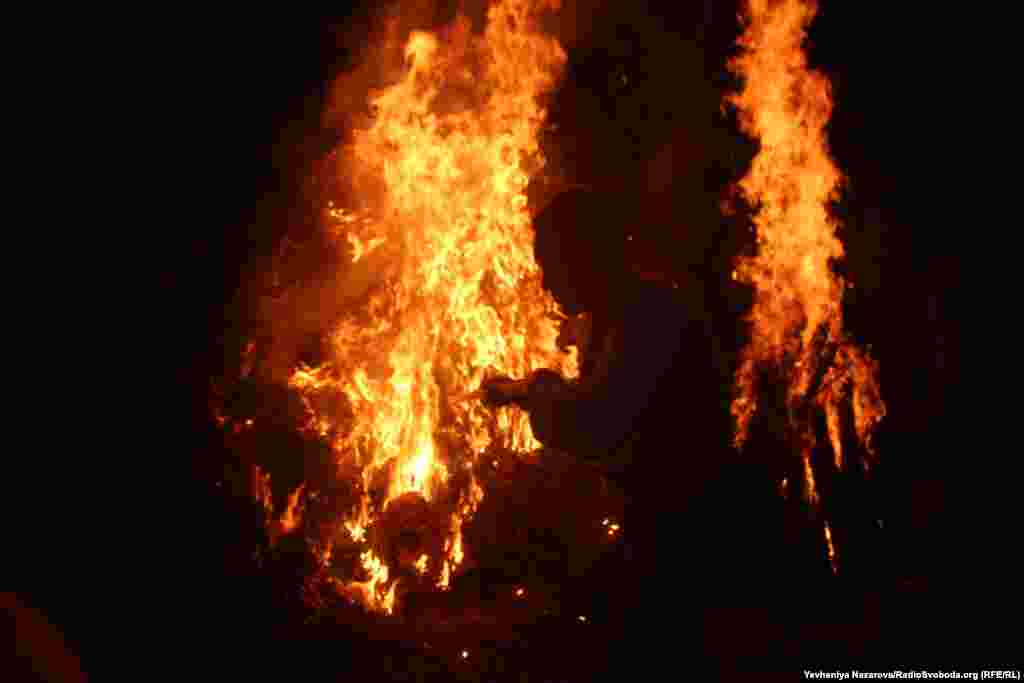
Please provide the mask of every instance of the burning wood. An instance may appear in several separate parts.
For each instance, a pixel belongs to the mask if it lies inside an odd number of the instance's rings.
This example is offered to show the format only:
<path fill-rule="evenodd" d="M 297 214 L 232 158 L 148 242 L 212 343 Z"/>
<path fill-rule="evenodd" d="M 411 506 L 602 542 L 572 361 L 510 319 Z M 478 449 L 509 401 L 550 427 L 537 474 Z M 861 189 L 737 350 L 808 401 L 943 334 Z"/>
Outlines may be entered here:
<path fill-rule="evenodd" d="M 807 27 L 817 12 L 814 0 L 748 0 L 745 6 L 746 31 L 739 41 L 742 53 L 730 64 L 732 71 L 745 79 L 743 90 L 729 99 L 738 108 L 742 129 L 762 143 L 748 175 L 738 185 L 755 209 L 759 253 L 740 261 L 733 277 L 755 286 L 755 303 L 749 316 L 752 338 L 736 377 L 738 395 L 733 403 L 737 447 L 746 441 L 751 418 L 758 409 L 758 377 L 765 366 L 778 368 L 787 388 L 787 403 L 793 447 L 802 459 L 806 496 L 814 503 L 819 498 L 810 454 L 816 442 L 812 409 L 821 408 L 827 415 L 837 465 L 841 465 L 841 441 L 836 437 L 842 386 L 853 382 L 858 435 L 868 448 L 870 431 L 885 413 L 878 393 L 875 363 L 843 335 L 841 299 L 846 283 L 831 270 L 832 263 L 844 256 L 829 209 L 842 178 L 827 151 L 825 128 L 833 107 L 826 77 L 808 68 L 806 55 L 801 46 Z M 823 529 L 830 562 L 836 558 L 827 521 Z"/>
<path fill-rule="evenodd" d="M 248 346 L 243 374 L 251 389 L 222 420 L 246 452 L 274 451 L 284 464 L 253 455 L 253 495 L 265 506 L 272 547 L 303 540 L 314 558 L 309 601 L 337 608 L 342 597 L 406 627 L 465 633 L 465 626 L 496 628 L 530 620 L 557 605 L 565 578 L 583 576 L 607 550 L 644 525 L 624 517 L 622 499 L 596 471 L 551 451 L 540 454 L 526 414 L 510 406 L 495 408 L 480 400 L 495 389 L 514 400 L 527 390 L 526 380 L 554 367 L 563 377 L 578 378 L 582 357 L 596 364 L 591 376 L 601 376 L 615 346 L 595 349 L 590 317 L 567 317 L 541 286 L 524 188 L 543 163 L 536 137 L 546 117 L 536 98 L 554 84 L 566 55 L 536 28 L 541 1 L 493 3 L 484 34 L 474 35 L 465 20 L 439 33 L 415 32 L 404 44 L 405 65 L 399 80 L 367 97 L 376 114 L 336 156 L 336 175 L 353 177 L 352 207 L 328 206 L 327 229 L 362 282 L 353 307 L 336 321 L 321 359 L 288 366 L 288 381 L 259 386 L 261 346 Z M 798 43 L 814 11 L 794 1 L 749 4 L 750 26 L 734 68 L 747 77 L 747 89 L 735 98 L 746 130 L 762 139 L 762 151 L 741 187 L 756 205 L 761 253 L 740 263 L 735 276 L 755 286 L 757 296 L 750 320 L 754 335 L 736 379 L 737 444 L 742 444 L 765 383 L 756 379 L 768 370 L 780 379 L 779 424 L 789 425 L 790 448 L 800 454 L 805 492 L 816 501 L 814 411 L 825 411 L 838 468 L 842 458 L 838 407 L 850 385 L 858 436 L 867 445 L 871 428 L 884 413 L 871 360 L 842 334 L 841 283 L 828 266 L 843 254 L 825 207 L 840 176 L 825 153 L 823 131 L 830 107 L 826 83 L 807 68 Z M 829 562 L 839 561 L 829 520 L 823 522 Z M 573 610 L 568 619 L 590 627 L 594 620 Z"/>
<path fill-rule="evenodd" d="M 539 19 L 558 5 L 537 0 L 492 3 L 483 33 L 474 33 L 466 17 L 437 32 L 412 31 L 401 46 L 404 62 L 387 87 L 362 94 L 374 112 L 332 157 L 337 166 L 327 172 L 352 181 L 326 206 L 326 232 L 348 253 L 349 267 L 367 281 L 362 297 L 336 322 L 326 354 L 314 365 L 300 365 L 289 376 L 290 401 L 299 396 L 302 408 L 283 420 L 311 441 L 327 445 L 331 455 L 317 482 L 287 481 L 288 491 L 263 496 L 274 513 L 274 537 L 296 529 L 302 518 L 324 565 L 342 583 L 343 591 L 377 612 L 392 613 L 403 590 L 449 587 L 466 558 L 462 527 L 474 516 L 484 495 L 479 466 L 498 457 L 518 457 L 537 448 L 526 414 L 513 407 L 494 410 L 473 399 L 485 378 L 496 375 L 523 378 L 539 368 L 552 367 L 569 376 L 577 375 L 577 349 L 557 333 L 564 316 L 541 286 L 526 195 L 527 183 L 545 165 L 537 141 L 546 116 L 537 99 L 554 85 L 567 57 L 557 42 L 541 33 Z M 354 481 L 347 493 L 313 496 L 334 479 Z M 261 487 L 286 485 L 276 476 Z M 245 372 L 251 374 L 256 366 L 250 359 Z"/>

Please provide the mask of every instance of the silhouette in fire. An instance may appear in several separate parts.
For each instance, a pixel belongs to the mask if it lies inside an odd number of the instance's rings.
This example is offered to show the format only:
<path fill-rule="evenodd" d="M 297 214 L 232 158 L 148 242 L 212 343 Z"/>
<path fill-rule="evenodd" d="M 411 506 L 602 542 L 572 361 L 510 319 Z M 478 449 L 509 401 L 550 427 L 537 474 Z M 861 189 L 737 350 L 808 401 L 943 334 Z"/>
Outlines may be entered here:
<path fill-rule="evenodd" d="M 622 196 L 572 190 L 557 197 L 536 219 L 536 257 L 542 269 L 544 285 L 570 315 L 590 314 L 590 342 L 581 344 L 581 372 L 578 380 L 568 380 L 549 370 L 540 370 L 523 382 L 497 378 L 484 384 L 484 400 L 493 405 L 517 404 L 529 412 L 534 435 L 546 446 L 599 464 L 609 477 L 621 486 L 628 500 L 624 525 L 628 560 L 607 572 L 618 575 L 612 600 L 618 600 L 630 637 L 656 629 L 647 608 L 659 611 L 699 574 L 692 559 L 681 561 L 680 550 L 700 551 L 696 538 L 718 523 L 699 511 L 702 494 L 732 457 L 727 391 L 730 384 L 729 367 L 719 345 L 701 280 L 675 281 L 632 268 L 629 227 L 633 208 Z"/>
<path fill-rule="evenodd" d="M 589 341 L 581 347 L 582 373 L 578 381 L 567 381 L 552 371 L 541 370 L 524 382 L 511 382 L 500 377 L 485 384 L 486 399 L 493 404 L 517 403 L 529 411 L 534 432 L 545 445 L 604 462 L 612 476 L 626 482 L 639 472 L 621 450 L 648 439 L 649 420 L 666 401 L 678 413 L 675 426 L 719 414 L 722 405 L 715 400 L 722 381 L 728 381 L 704 301 L 704 288 L 698 279 L 682 283 L 669 282 L 662 274 L 638 272 L 628 264 L 631 236 L 622 227 L 630 219 L 615 205 L 623 199 L 586 191 L 571 191 L 556 198 L 537 218 L 536 258 L 542 269 L 544 285 L 570 316 L 589 315 Z M 728 441 L 728 424 L 719 420 L 721 431 L 716 432 L 724 445 Z M 689 402 L 687 396 L 702 393 L 703 401 Z M 705 422 L 705 431 L 716 431 L 711 422 Z M 687 440 L 700 437 L 691 429 Z M 665 470 L 673 470 L 673 464 L 664 463 Z M 674 434 L 677 444 L 683 434 Z"/>

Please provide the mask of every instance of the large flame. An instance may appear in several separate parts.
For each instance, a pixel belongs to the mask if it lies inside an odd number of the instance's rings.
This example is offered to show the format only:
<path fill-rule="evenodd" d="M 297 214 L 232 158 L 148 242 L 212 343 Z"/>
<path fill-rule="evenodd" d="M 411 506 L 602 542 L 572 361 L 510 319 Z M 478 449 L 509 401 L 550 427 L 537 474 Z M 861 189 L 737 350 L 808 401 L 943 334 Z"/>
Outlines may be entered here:
<path fill-rule="evenodd" d="M 361 477 L 361 502 L 343 522 L 348 542 L 363 548 L 359 559 L 370 580 L 347 583 L 346 590 L 372 608 L 390 613 L 395 607 L 395 569 L 367 537 L 395 500 L 424 499 L 443 521 L 443 540 L 416 558 L 415 571 L 445 588 L 464 557 L 461 533 L 463 521 L 472 515 L 484 494 L 471 473 L 474 462 L 491 446 L 522 453 L 538 448 L 525 414 L 510 408 L 495 412 L 465 398 L 492 372 L 520 378 L 541 367 L 554 367 L 572 377 L 578 374 L 575 350 L 567 353 L 557 347 L 557 306 L 541 286 L 525 192 L 530 176 L 543 166 L 537 137 L 546 117 L 536 98 L 554 85 L 566 59 L 561 47 L 537 28 L 537 13 L 547 8 L 538 0 L 507 0 L 489 7 L 485 31 L 476 35 L 463 18 L 440 33 L 413 32 L 405 44 L 406 71 L 398 82 L 370 97 L 374 115 L 369 127 L 356 131 L 336 172 L 364 179 L 358 206 L 330 207 L 329 218 L 335 232 L 349 243 L 352 261 L 373 261 L 381 282 L 333 331 L 332 358 L 320 367 L 299 367 L 290 383 L 304 395 L 312 417 L 310 427 L 333 441 L 339 475 Z M 351 410 L 337 411 L 339 394 Z"/>
<path fill-rule="evenodd" d="M 733 277 L 755 287 L 755 302 L 749 317 L 752 335 L 736 377 L 738 393 L 732 408 L 737 427 L 736 446 L 742 446 L 747 438 L 751 418 L 757 410 L 757 380 L 761 367 L 778 368 L 787 382 L 787 401 L 803 464 L 805 496 L 814 503 L 818 497 L 811 457 L 815 434 L 806 408 L 814 405 L 824 410 L 836 469 L 844 468 L 840 405 L 850 389 L 856 432 L 869 457 L 875 455 L 870 442 L 871 431 L 886 411 L 878 390 L 876 363 L 844 335 L 841 305 L 845 282 L 831 270 L 831 264 L 844 256 L 828 206 L 836 197 L 843 177 L 828 153 L 825 129 L 833 108 L 828 78 L 809 68 L 802 43 L 817 9 L 813 0 L 748 0 L 745 7 L 746 29 L 739 42 L 742 51 L 729 65 L 745 81 L 741 91 L 729 99 L 738 109 L 743 130 L 760 141 L 760 149 L 739 187 L 754 207 L 758 244 L 756 256 L 740 260 Z M 830 561 L 835 559 L 831 529 L 824 526 Z"/>

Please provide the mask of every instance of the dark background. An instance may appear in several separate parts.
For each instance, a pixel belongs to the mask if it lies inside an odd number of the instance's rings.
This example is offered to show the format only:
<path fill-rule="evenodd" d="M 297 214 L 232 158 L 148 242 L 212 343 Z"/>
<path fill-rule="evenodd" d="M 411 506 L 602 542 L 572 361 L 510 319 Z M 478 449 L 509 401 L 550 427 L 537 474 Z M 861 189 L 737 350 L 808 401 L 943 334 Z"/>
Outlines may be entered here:
<path fill-rule="evenodd" d="M 955 193 L 944 136 L 936 133 L 934 94 L 957 84 L 944 64 L 937 32 L 943 10 L 920 11 L 918 3 L 825 2 L 810 32 L 810 61 L 832 79 L 836 104 L 828 136 L 834 157 L 850 181 L 839 211 L 847 253 L 846 272 L 856 285 L 847 298 L 847 326 L 881 363 L 881 386 L 889 411 L 880 431 L 879 504 L 885 515 L 889 584 L 906 587 L 889 613 L 906 617 L 905 630 L 959 644 L 964 626 L 995 628 L 976 612 L 1003 601 L 1001 571 L 978 559 L 1003 547 L 981 509 L 968 462 L 979 457 L 961 437 L 960 321 L 962 309 L 959 225 L 951 225 L 942 198 Z M 144 593 L 154 612 L 165 615 L 153 632 L 183 633 L 170 625 L 185 621 L 185 630 L 204 643 L 258 631 L 259 591 L 247 596 L 247 583 L 222 572 L 223 539 L 237 537 L 240 523 L 213 485 L 223 464 L 210 456 L 213 441 L 207 422 L 208 378 L 226 372 L 247 328 L 254 275 L 265 271 L 283 233 L 310 237 L 315 226 L 302 196 L 303 179 L 343 132 L 322 130 L 321 118 L 331 82 L 355 54 L 345 43 L 373 10 L 357 5 L 332 15 L 303 17 L 257 10 L 241 16 L 197 16 L 182 22 L 168 45 L 168 79 L 161 89 L 173 107 L 180 164 L 175 193 L 187 197 L 190 218 L 167 245 L 167 264 L 159 270 L 175 357 L 184 363 L 176 378 L 191 409 L 179 458 L 192 454 L 185 552 L 175 551 L 173 583 Z M 750 239 L 740 220 L 718 215 L 718 200 L 743 173 L 755 148 L 739 136 L 734 120 L 719 113 L 720 96 L 736 85 L 724 66 L 739 31 L 733 2 L 615 3 L 577 9 L 567 80 L 551 105 L 561 131 L 548 140 L 554 171 L 583 182 L 608 183 L 628 176 L 662 179 L 650 203 L 646 240 L 675 255 L 667 267 L 719 279 L 720 317 L 742 312 L 746 295 L 728 281 L 729 263 Z M 42 591 L 26 600 L 51 616 L 89 667 L 91 622 L 72 602 Z M 366 640 L 329 645 L 341 672 L 346 653 L 362 647 L 367 671 L 374 671 Z M 620 70 L 631 76 L 629 88 L 613 85 Z M 188 661 L 193 650 L 184 644 L 172 658 Z M 311 644 L 302 661 L 320 658 Z M 398 656 L 382 647 L 373 657 Z M 989 645 L 999 651 L 999 637 L 990 636 Z"/>

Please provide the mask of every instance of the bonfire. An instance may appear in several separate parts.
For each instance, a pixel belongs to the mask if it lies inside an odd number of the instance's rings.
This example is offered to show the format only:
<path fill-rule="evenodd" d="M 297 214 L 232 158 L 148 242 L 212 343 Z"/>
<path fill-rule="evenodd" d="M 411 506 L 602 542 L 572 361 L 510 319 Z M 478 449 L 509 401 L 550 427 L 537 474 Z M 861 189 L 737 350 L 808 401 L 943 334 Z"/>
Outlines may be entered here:
<path fill-rule="evenodd" d="M 281 377 L 254 360 L 274 352 L 249 345 L 245 370 L 257 394 L 270 386 L 279 395 L 219 408 L 218 420 L 244 448 L 246 434 L 291 432 L 298 472 L 290 479 L 256 463 L 251 492 L 265 506 L 270 542 L 299 536 L 315 558 L 316 588 L 383 617 L 398 617 L 418 596 L 448 592 L 459 574 L 476 563 L 473 555 L 511 541 L 477 533 L 476 544 L 467 542 L 467 527 L 487 503 L 515 508 L 507 483 L 529 476 L 522 467 L 541 456 L 526 414 L 514 406 L 494 408 L 479 401 L 481 384 L 496 375 L 520 380 L 543 368 L 576 378 L 587 343 L 586 318 L 569 319 L 543 287 L 533 252 L 532 206 L 526 188 L 546 166 L 539 139 L 547 120 L 541 98 L 558 84 L 567 54 L 540 26 L 558 4 L 541 0 L 503 0 L 490 5 L 482 31 L 463 17 L 437 32 L 416 31 L 385 47 L 399 51 L 402 61 L 364 95 L 369 115 L 329 158 L 335 196 L 327 200 L 322 227 L 345 263 L 320 296 L 342 300 L 317 361 L 289 364 Z M 808 68 L 802 43 L 816 7 L 805 0 L 748 2 L 740 53 L 730 66 L 745 84 L 729 101 L 739 112 L 743 131 L 760 141 L 760 151 L 739 187 L 753 208 L 759 250 L 738 262 L 734 277 L 754 287 L 755 303 L 748 317 L 752 337 L 736 376 L 735 434 L 721 437 L 742 447 L 766 389 L 759 380 L 768 373 L 782 386 L 793 453 L 802 465 L 803 495 L 817 506 L 815 415 L 824 414 L 835 469 L 850 466 L 843 444 L 845 405 L 850 404 L 865 468 L 877 457 L 869 437 L 885 411 L 879 392 L 876 363 L 843 331 L 842 294 L 848 285 L 831 268 L 844 253 L 828 209 L 843 179 L 828 153 L 824 132 L 832 107 L 827 79 Z M 598 549 L 621 538 L 619 503 L 595 482 L 589 510 L 577 510 L 579 542 Z M 822 519 L 822 536 L 834 569 L 840 561 L 828 519 Z M 518 585 L 508 598 L 531 599 L 536 590 Z M 564 476 L 588 477 L 569 463 Z"/>

